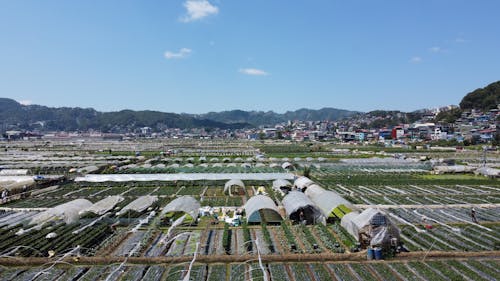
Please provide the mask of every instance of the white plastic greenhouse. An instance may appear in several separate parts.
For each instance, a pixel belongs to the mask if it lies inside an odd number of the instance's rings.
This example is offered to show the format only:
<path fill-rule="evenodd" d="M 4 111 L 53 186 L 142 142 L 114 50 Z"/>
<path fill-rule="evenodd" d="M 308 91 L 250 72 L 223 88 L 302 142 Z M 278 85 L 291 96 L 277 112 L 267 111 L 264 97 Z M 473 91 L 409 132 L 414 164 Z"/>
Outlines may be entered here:
<path fill-rule="evenodd" d="M 350 234 L 364 246 L 377 246 L 388 247 L 391 243 L 391 239 L 395 238 L 397 242 L 400 241 L 400 232 L 398 228 L 389 218 L 385 213 L 377 209 L 369 208 L 360 213 L 356 211 L 350 213 L 344 216 L 341 221 L 341 226 L 345 228 Z"/>
<path fill-rule="evenodd" d="M 325 223 L 325 218 L 320 209 L 303 193 L 299 191 L 292 191 L 283 198 L 282 202 L 284 207 L 286 211 L 287 216 L 292 220 L 298 222 L 306 221 L 306 224 Z"/>
<path fill-rule="evenodd" d="M 140 181 L 142 182 L 147 181 L 181 181 L 210 180 L 230 180 L 234 179 L 245 180 L 272 180 L 281 179 L 292 180 L 295 176 L 291 173 L 179 173 L 177 174 L 98 174 L 88 174 L 82 177 L 78 177 L 74 180 L 77 182 L 117 182 Z"/>
<path fill-rule="evenodd" d="M 283 179 L 279 179 L 274 181 L 273 182 L 273 189 L 280 192 L 284 193 L 288 193 L 291 189 L 292 188 L 292 184 L 288 181 Z"/>
<path fill-rule="evenodd" d="M 37 214 L 30 220 L 29 225 L 40 225 L 52 221 L 63 220 L 67 224 L 69 224 L 78 221 L 79 217 L 79 211 L 83 209 L 89 208 L 93 203 L 85 199 L 77 199 L 72 201 L 59 205 Z"/>
<path fill-rule="evenodd" d="M 181 196 L 172 201 L 165 206 L 162 211 L 160 216 L 162 217 L 171 212 L 182 212 L 188 214 L 194 221 L 198 216 L 200 207 L 201 207 L 200 203 L 194 198 L 190 196 Z"/>
<path fill-rule="evenodd" d="M 241 180 L 237 179 L 232 179 L 225 183 L 224 189 L 224 193 L 229 193 L 227 194 L 232 195 L 231 189 L 234 187 L 239 187 L 244 189 L 245 187 L 244 183 Z"/>
<path fill-rule="evenodd" d="M 350 202 L 346 200 L 340 195 L 334 191 L 326 190 L 316 184 L 312 184 L 305 190 L 305 194 L 310 198 L 312 202 L 322 210 L 324 217 L 337 217 L 342 218 L 346 213 L 350 213 L 355 208 Z"/>
<path fill-rule="evenodd" d="M 125 199 L 121 196 L 118 195 L 114 196 L 109 196 L 95 203 L 91 206 L 80 211 L 80 215 L 90 212 L 98 215 L 102 215 L 112 209 L 119 203 L 123 201 Z"/>
<path fill-rule="evenodd" d="M 304 176 L 297 178 L 294 183 L 294 187 L 300 190 L 304 190 L 305 189 L 309 186 L 313 184 L 314 184 L 314 182 L 308 178 Z"/>
<path fill-rule="evenodd" d="M 158 200 L 158 196 L 145 195 L 147 196 L 142 196 L 133 201 L 127 205 L 121 210 L 117 213 L 118 216 L 124 214 L 128 211 L 130 211 L 141 212 L 145 210 Z"/>
<path fill-rule="evenodd" d="M 274 202 L 270 197 L 263 195 L 257 195 L 252 197 L 248 200 L 244 206 L 246 217 L 248 223 L 259 223 L 263 222 L 270 223 L 278 223 L 282 221 L 282 218 L 279 212 L 278 208 Z"/>

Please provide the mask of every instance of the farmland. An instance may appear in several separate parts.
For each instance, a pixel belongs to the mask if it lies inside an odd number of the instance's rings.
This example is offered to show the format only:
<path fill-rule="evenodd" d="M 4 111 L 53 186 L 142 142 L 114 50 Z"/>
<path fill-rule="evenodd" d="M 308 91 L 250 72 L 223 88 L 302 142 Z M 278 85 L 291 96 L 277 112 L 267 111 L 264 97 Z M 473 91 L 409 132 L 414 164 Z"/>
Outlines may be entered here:
<path fill-rule="evenodd" d="M 359 152 L 335 154 L 331 144 L 316 144 L 309 146 L 294 144 L 267 144 L 238 141 L 232 142 L 179 140 L 163 143 L 152 141 L 132 142 L 55 142 L 50 146 L 34 142 L 12 142 L 0 154 L 0 163 L 4 169 L 25 169 L 30 177 L 37 175 L 58 176 L 57 181 L 37 180 L 28 186 L 27 191 L 13 189 L 12 194 L 0 207 L 0 280 L 182 280 L 188 273 L 191 280 L 411 280 L 493 280 L 499 277 L 500 235 L 500 184 L 498 180 L 472 175 L 431 175 L 431 164 L 425 161 L 395 159 L 388 151 L 376 160 L 361 156 Z M 285 195 L 273 187 L 273 180 L 259 178 L 263 175 L 274 175 L 292 180 L 302 174 L 309 169 L 309 178 L 325 189 L 339 194 L 360 210 L 375 207 L 385 212 L 401 231 L 401 240 L 407 252 L 384 256 L 384 260 L 367 260 L 367 250 L 357 248 L 358 241 L 342 227 L 338 217 L 331 218 L 324 224 L 302 225 L 288 219 L 282 202 Z M 277 211 L 284 219 L 279 223 L 245 223 L 230 225 L 220 218 L 243 212 L 246 201 L 260 193 L 266 193 L 277 206 Z M 62 219 L 60 215 L 39 225 L 30 224 L 43 212 L 77 200 L 85 200 L 89 206 L 110 196 L 119 196 L 121 200 L 101 213 L 78 214 L 78 220 Z M 174 225 L 180 215 L 170 214 L 170 221 L 162 211 L 169 203 L 188 195 L 200 203 L 200 209 L 216 212 Z M 231 197 L 225 189 L 226 182 L 235 174 L 246 176 L 243 188 L 236 188 Z M 155 199 L 143 208 L 121 211 L 146 196 Z M 147 180 L 149 175 L 183 176 L 182 180 L 172 179 Z M 475 153 L 460 155 L 461 161 L 469 161 L 475 166 Z M 435 152 L 437 157 L 455 157 L 452 153 Z M 99 181 L 99 176 L 114 176 L 116 180 Z M 176 152 L 171 156 L 160 153 L 167 148 Z M 500 156 L 492 152 L 490 156 L 497 163 Z M 473 207 L 477 223 L 470 217 Z M 91 172 L 82 168 L 96 166 Z M 190 175 L 201 179 L 189 180 Z"/>

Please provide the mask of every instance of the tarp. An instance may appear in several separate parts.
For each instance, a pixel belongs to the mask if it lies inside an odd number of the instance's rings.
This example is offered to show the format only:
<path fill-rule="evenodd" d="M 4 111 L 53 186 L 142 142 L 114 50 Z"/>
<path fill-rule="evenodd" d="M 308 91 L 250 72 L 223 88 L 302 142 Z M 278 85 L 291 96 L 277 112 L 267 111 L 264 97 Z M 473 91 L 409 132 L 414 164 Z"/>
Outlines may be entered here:
<path fill-rule="evenodd" d="M 77 182 L 117 182 L 140 181 L 176 181 L 213 180 L 229 180 L 233 179 L 246 180 L 273 180 L 280 179 L 293 180 L 295 176 L 291 173 L 179 173 L 177 174 L 118 174 L 86 175 L 82 177 L 78 177 L 74 180 Z"/>
<path fill-rule="evenodd" d="M 259 211 L 263 211 L 266 220 L 272 220 L 266 222 L 278 222 L 282 220 L 281 216 L 277 207 L 273 200 L 269 197 L 264 195 L 257 195 L 250 198 L 246 203 L 244 207 L 246 215 L 247 222 L 252 223 L 263 222 Z"/>

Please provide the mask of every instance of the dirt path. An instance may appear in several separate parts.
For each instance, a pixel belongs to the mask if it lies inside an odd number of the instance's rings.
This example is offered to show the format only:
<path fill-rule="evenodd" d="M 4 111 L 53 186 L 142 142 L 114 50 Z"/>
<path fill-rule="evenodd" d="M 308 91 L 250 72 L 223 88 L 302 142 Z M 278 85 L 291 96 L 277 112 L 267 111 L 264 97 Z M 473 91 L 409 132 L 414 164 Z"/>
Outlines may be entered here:
<path fill-rule="evenodd" d="M 297 254 L 279 255 L 271 254 L 262 256 L 262 261 L 266 263 L 273 262 L 314 262 L 321 261 L 325 262 L 350 263 L 354 262 L 367 263 L 383 263 L 388 261 L 366 261 L 366 252 L 358 252 L 360 253 L 340 254 Z M 403 253 L 397 256 L 393 261 L 397 262 L 402 261 L 421 261 L 424 254 L 427 260 L 456 259 L 487 258 L 500 260 L 500 251 L 464 252 L 454 252 L 432 251 L 427 253 L 421 252 L 417 252 Z M 139 264 L 184 263 L 192 260 L 191 256 L 161 256 L 157 257 L 128 257 L 128 263 L 133 264 Z M 197 262 L 204 263 L 231 263 L 244 262 L 257 256 L 255 255 L 212 255 L 208 256 L 197 256 Z M 66 262 L 77 265 L 96 265 L 101 264 L 106 265 L 112 263 L 119 263 L 124 261 L 125 257 L 109 256 L 99 256 L 97 257 L 81 257 L 77 262 L 71 258 L 63 260 Z M 4 257 L 0 259 L 0 265 L 11 266 L 17 266 L 40 265 L 54 261 L 48 258 L 34 258 Z"/>

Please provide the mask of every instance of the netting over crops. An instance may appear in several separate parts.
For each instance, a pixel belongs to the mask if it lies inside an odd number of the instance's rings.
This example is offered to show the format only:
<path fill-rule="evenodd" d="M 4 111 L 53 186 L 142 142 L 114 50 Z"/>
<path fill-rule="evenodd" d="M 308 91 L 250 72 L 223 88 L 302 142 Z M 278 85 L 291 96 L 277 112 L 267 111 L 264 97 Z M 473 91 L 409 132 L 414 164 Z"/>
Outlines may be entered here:
<path fill-rule="evenodd" d="M 266 222 L 278 222 L 282 220 L 281 216 L 276 205 L 273 200 L 269 197 L 264 195 L 257 195 L 250 198 L 246 203 L 244 207 L 246 215 L 247 223 L 256 223 L 265 221 Z"/>
<path fill-rule="evenodd" d="M 194 198 L 190 196 L 181 196 L 172 201 L 164 207 L 161 213 L 161 217 L 170 212 L 183 212 L 192 217 L 190 218 L 196 219 L 198 216 L 199 210 L 201 206 L 199 202 Z"/>
<path fill-rule="evenodd" d="M 291 173 L 180 173 L 178 174 L 109 174 L 95 175 L 97 174 L 86 175 L 82 177 L 77 177 L 74 181 L 81 182 L 117 182 L 140 181 L 174 181 L 207 180 L 229 180 L 233 179 L 246 180 L 270 180 L 283 179 L 292 180 L 295 176 Z"/>
<path fill-rule="evenodd" d="M 91 206 L 80 211 L 80 214 L 83 214 L 89 212 L 99 215 L 101 215 L 107 212 L 112 209 L 120 202 L 124 200 L 125 199 L 121 196 L 118 195 L 114 196 L 109 196 L 95 203 Z"/>
<path fill-rule="evenodd" d="M 68 224 L 78 221 L 79 217 L 79 211 L 90 207 L 92 204 L 91 202 L 85 199 L 78 199 L 65 203 L 49 209 L 40 213 L 36 215 L 30 220 L 29 224 L 31 225 L 35 224 L 39 225 L 51 221 L 62 220 Z"/>
<path fill-rule="evenodd" d="M 133 201 L 124 207 L 117 215 L 125 214 L 128 210 L 129 211 L 141 212 L 145 210 L 158 200 L 158 196 L 145 195 L 147 196 L 142 196 Z"/>
<path fill-rule="evenodd" d="M 345 228 L 351 235 L 363 244 L 368 244 L 372 246 L 386 246 L 390 244 L 392 238 L 400 239 L 400 232 L 398 228 L 389 218 L 384 212 L 373 208 L 369 208 L 361 212 L 352 212 L 344 216 L 341 221 L 341 226 Z"/>
<path fill-rule="evenodd" d="M 299 191 L 292 191 L 283 198 L 282 202 L 285 209 L 287 215 L 290 219 L 298 222 L 302 221 L 306 221 L 307 224 L 312 224 L 318 222 L 323 222 L 325 218 L 324 217 L 320 209 L 318 209 L 314 203 L 303 193 Z"/>

